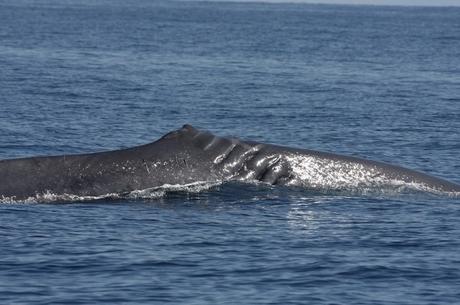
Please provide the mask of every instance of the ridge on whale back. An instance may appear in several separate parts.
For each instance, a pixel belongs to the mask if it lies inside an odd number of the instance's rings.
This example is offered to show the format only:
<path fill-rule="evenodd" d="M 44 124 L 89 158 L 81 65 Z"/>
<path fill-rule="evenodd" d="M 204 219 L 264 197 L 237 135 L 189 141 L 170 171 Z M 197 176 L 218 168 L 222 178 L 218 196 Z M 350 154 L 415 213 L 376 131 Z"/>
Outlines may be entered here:
<path fill-rule="evenodd" d="M 180 129 L 169 133 L 153 143 L 126 149 L 97 153 L 0 160 L 0 199 L 23 200 L 31 198 L 38 198 L 46 194 L 102 197 L 109 194 L 126 194 L 134 191 L 160 187 L 166 185 L 185 185 L 197 182 L 250 181 L 260 181 L 266 183 L 299 186 L 319 190 L 355 190 L 389 188 L 405 188 L 440 193 L 460 193 L 460 185 L 416 171 L 380 162 L 312 150 L 300 149 L 216 136 L 206 131 L 201 131 L 189 125 L 185 125 Z"/>

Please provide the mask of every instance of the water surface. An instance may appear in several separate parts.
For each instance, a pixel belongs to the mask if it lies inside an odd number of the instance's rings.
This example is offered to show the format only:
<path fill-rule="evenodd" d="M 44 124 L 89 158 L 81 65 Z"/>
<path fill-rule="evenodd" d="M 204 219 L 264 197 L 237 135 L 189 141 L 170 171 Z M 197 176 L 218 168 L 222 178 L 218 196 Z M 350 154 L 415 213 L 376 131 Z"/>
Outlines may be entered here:
<path fill-rule="evenodd" d="M 222 135 L 364 157 L 416 169 L 460 183 L 460 9 L 308 5 L 292 4 L 120 1 L 0 1 L 0 158 L 100 151 L 147 143 L 187 122 Z M 7 304 L 259 304 L 453 304 L 459 302 L 460 264 L 460 199 L 426 194 L 335 194 L 264 185 L 224 184 L 199 192 L 173 192 L 152 199 L 46 204 L 0 204 L 0 302 Z"/>

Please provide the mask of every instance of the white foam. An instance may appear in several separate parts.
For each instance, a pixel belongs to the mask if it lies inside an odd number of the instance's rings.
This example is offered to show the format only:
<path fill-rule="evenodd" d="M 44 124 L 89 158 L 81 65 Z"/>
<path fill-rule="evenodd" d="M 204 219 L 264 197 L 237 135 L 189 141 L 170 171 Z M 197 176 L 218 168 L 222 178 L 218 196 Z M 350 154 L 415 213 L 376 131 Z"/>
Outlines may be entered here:
<path fill-rule="evenodd" d="M 128 193 L 119 194 L 117 193 L 112 193 L 96 196 L 83 196 L 71 194 L 55 194 L 49 191 L 45 193 L 35 195 L 22 200 L 18 200 L 13 197 L 6 197 L 2 196 L 0 199 L 0 203 L 63 203 L 76 202 L 108 200 L 133 199 L 155 199 L 163 197 L 169 193 L 175 192 L 198 193 L 204 191 L 221 184 L 221 182 L 214 182 L 198 181 L 193 183 L 183 184 L 174 184 L 176 185 L 167 184 L 157 187 L 139 190 L 135 190 Z"/>
<path fill-rule="evenodd" d="M 215 182 L 200 181 L 182 185 L 180 184 L 165 184 L 159 187 L 150 188 L 142 190 L 136 190 L 129 193 L 125 197 L 133 199 L 152 199 L 164 197 L 167 193 L 176 192 L 197 193 L 205 191 L 213 187 L 221 184 L 223 182 Z"/>

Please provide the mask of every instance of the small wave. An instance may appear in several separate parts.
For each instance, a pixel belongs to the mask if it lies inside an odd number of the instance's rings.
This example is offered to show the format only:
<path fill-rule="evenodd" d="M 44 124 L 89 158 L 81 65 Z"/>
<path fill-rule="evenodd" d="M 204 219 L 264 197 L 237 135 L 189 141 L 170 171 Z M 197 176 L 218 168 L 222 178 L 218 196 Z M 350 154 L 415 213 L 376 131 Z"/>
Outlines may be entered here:
<path fill-rule="evenodd" d="M 182 185 L 178 184 L 173 185 L 169 184 L 165 184 L 159 187 L 150 188 L 142 190 L 136 190 L 128 193 L 122 198 L 137 199 L 152 199 L 161 198 L 165 196 L 169 193 L 198 193 L 209 190 L 211 188 L 222 184 L 222 182 L 209 182 L 199 181 L 191 183 Z"/>
<path fill-rule="evenodd" d="M 112 193 L 96 196 L 84 196 L 72 194 L 56 194 L 48 192 L 21 200 L 16 200 L 15 198 L 5 197 L 0 198 L 0 203 L 61 203 L 84 202 L 88 202 L 108 200 L 111 201 L 127 199 L 132 200 L 140 199 L 144 200 L 161 198 L 171 193 L 199 193 L 221 184 L 221 182 L 210 182 L 198 181 L 191 183 L 182 185 L 178 184 L 175 185 L 167 184 L 157 187 L 133 191 L 125 193 Z"/>

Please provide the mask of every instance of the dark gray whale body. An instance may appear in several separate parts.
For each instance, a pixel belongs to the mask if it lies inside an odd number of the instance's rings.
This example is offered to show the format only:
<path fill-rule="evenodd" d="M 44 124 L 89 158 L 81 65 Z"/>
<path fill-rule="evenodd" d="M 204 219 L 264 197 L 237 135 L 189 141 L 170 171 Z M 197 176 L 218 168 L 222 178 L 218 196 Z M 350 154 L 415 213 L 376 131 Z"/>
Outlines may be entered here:
<path fill-rule="evenodd" d="M 96 197 L 111 194 L 125 194 L 138 190 L 156 188 L 166 185 L 185 185 L 198 182 L 247 181 L 261 181 L 267 183 L 300 186 L 312 189 L 329 190 L 360 189 L 386 187 L 405 187 L 434 192 L 460 192 L 460 185 L 440 179 L 415 171 L 379 162 L 309 150 L 297 149 L 229 138 L 215 136 L 208 132 L 200 131 L 188 125 L 167 134 L 157 141 L 147 145 L 121 150 L 89 154 L 25 158 L 0 161 L 0 200 L 23 200 L 37 198 L 46 194 Z"/>

